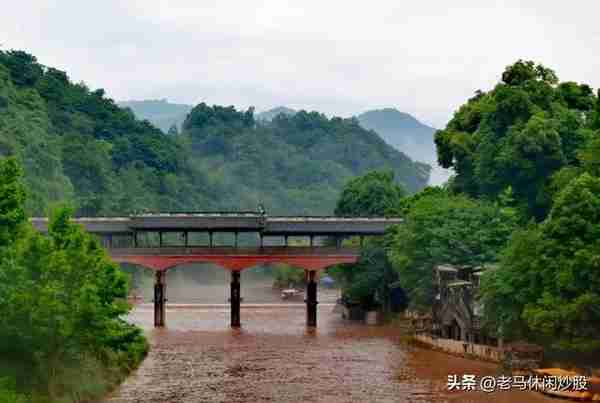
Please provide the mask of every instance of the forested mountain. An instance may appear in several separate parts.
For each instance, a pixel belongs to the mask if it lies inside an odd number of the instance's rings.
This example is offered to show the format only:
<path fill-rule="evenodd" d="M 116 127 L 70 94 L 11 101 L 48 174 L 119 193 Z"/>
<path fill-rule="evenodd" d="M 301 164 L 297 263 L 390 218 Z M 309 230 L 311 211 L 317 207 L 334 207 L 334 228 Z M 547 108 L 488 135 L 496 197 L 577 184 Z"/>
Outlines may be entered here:
<path fill-rule="evenodd" d="M 208 172 L 211 178 L 244 178 L 232 187 L 238 188 L 239 196 L 249 207 L 261 200 L 268 206 L 277 206 L 277 211 L 332 211 L 343 184 L 351 177 L 376 169 L 388 169 L 394 172 L 397 181 L 409 191 L 413 192 L 426 185 L 430 166 L 414 162 L 405 155 L 389 146 L 377 135 L 362 128 L 355 119 L 328 118 L 316 112 L 300 111 L 293 115 L 278 114 L 272 121 L 257 122 L 254 118 L 252 108 L 244 112 L 236 110 L 232 107 L 209 106 L 201 103 L 191 111 L 183 125 L 182 134 L 183 141 L 188 142 L 195 160 L 202 171 Z"/>
<path fill-rule="evenodd" d="M 139 119 L 148 120 L 163 131 L 164 133 L 168 133 L 173 126 L 179 130 L 188 113 L 192 109 L 193 105 L 169 103 L 165 98 L 160 100 L 144 100 L 138 101 L 134 100 L 130 101 L 118 102 L 119 106 L 130 108 Z"/>
<path fill-rule="evenodd" d="M 363 128 L 374 131 L 395 149 L 407 155 L 413 160 L 424 162 L 432 166 L 430 177 L 430 184 L 440 184 L 446 181 L 450 175 L 450 171 L 444 169 L 437 164 L 437 159 L 433 137 L 436 129 L 425 125 L 409 114 L 391 108 L 367 111 L 357 116 L 358 121 Z M 129 107 L 138 118 L 148 120 L 166 133 L 173 133 L 180 130 L 187 114 L 193 107 L 189 105 L 173 104 L 164 100 L 150 100 L 119 102 L 120 106 Z M 255 114 L 255 121 L 263 123 L 271 122 L 278 114 L 289 116 L 293 115 L 299 111 L 283 106 L 279 106 L 274 108 Z"/>
<path fill-rule="evenodd" d="M 421 161 L 431 165 L 430 183 L 435 185 L 444 183 L 449 178 L 451 171 L 445 169 L 438 165 L 434 139 L 436 129 L 422 123 L 408 113 L 401 112 L 393 108 L 385 108 L 376 110 L 370 110 L 362 113 L 356 117 L 363 128 L 375 131 L 386 143 L 417 161 Z M 270 121 L 279 114 L 292 115 L 298 111 L 281 106 L 257 114 L 257 120 Z"/>
<path fill-rule="evenodd" d="M 100 89 L 92 91 L 83 84 L 72 83 L 65 72 L 39 64 L 34 56 L 18 51 L 0 52 L 0 155 L 16 155 L 22 162 L 29 194 L 27 210 L 41 215 L 52 202 L 68 200 L 76 206 L 78 214 L 114 214 L 142 210 L 163 210 L 254 209 L 261 201 L 270 213 L 331 213 L 342 184 L 352 177 L 374 169 L 388 168 L 394 172 L 397 181 L 412 193 L 427 184 L 429 166 L 415 162 L 386 144 L 377 135 L 365 130 L 353 119 L 328 118 L 315 112 L 300 112 L 293 116 L 280 116 L 271 122 L 256 122 L 252 109 L 238 112 L 232 107 L 197 105 L 187 117 L 181 134 L 169 136 L 148 122 L 137 120 L 131 110 L 121 108 Z M 149 103 L 148 111 L 158 104 Z"/>

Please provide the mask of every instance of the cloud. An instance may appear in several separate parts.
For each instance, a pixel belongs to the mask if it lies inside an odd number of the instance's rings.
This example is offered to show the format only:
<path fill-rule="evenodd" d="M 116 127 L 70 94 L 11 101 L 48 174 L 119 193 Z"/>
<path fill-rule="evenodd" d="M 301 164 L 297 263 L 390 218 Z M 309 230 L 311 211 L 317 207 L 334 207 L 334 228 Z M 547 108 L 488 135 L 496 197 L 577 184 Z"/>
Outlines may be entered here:
<path fill-rule="evenodd" d="M 600 85 L 600 74 L 596 68 L 600 63 L 600 29 L 594 20 L 600 9 L 596 2 L 565 3 L 536 0 L 527 3 L 516 0 L 484 2 L 465 0 L 443 3 L 426 0 L 415 2 L 381 1 L 358 2 L 306 0 L 302 2 L 277 0 L 248 2 L 230 1 L 153 0 L 86 2 L 67 0 L 56 2 L 22 0 L 5 5 L 0 21 L 0 42 L 4 47 L 25 49 L 38 56 L 42 63 L 65 69 L 75 81 L 83 80 L 93 87 L 103 87 L 115 99 L 168 98 L 175 102 L 215 102 L 243 107 L 255 105 L 260 109 L 280 105 L 318 109 L 329 114 L 348 116 L 372 107 L 392 106 L 414 114 L 428 123 L 441 127 L 451 116 L 452 112 L 478 89 L 489 89 L 498 79 L 504 67 L 520 58 L 534 59 L 556 69 L 560 78 L 587 82 L 593 86 Z"/>

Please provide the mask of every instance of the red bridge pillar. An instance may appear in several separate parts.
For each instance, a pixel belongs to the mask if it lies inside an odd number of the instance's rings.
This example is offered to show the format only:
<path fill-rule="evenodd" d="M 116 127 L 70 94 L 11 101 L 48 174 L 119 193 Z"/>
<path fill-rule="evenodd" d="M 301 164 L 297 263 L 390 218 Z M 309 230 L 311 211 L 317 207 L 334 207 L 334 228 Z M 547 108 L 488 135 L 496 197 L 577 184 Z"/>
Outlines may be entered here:
<path fill-rule="evenodd" d="M 232 275 L 230 292 L 231 320 L 231 327 L 237 328 L 241 326 L 240 321 L 240 306 L 241 302 L 240 287 L 240 271 L 234 269 L 231 273 Z"/>
<path fill-rule="evenodd" d="M 154 327 L 165 327 L 166 311 L 166 271 L 156 271 L 155 283 L 154 288 Z"/>
<path fill-rule="evenodd" d="M 312 270 L 308 270 L 307 273 L 306 300 L 305 300 L 307 307 L 307 319 L 306 324 L 310 327 L 317 327 L 317 284 L 315 280 L 316 271 Z"/>

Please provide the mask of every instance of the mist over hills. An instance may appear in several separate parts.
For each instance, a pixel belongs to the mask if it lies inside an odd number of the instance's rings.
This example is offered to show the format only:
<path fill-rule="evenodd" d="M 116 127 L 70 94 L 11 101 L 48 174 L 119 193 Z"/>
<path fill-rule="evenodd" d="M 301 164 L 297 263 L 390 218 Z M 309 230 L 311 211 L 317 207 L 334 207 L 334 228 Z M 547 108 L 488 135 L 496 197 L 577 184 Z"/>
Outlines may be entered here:
<path fill-rule="evenodd" d="M 440 167 L 437 163 L 437 158 L 434 141 L 434 134 L 436 129 L 421 122 L 411 115 L 400 111 L 394 108 L 384 108 L 380 109 L 367 111 L 356 116 L 361 126 L 366 129 L 375 131 L 385 142 L 414 160 L 427 163 L 432 167 L 429 183 L 436 185 L 444 183 L 449 177 L 451 172 Z M 164 99 L 160 100 L 151 100 L 120 102 L 119 105 L 128 107 L 141 119 L 147 119 L 166 133 L 173 124 L 180 130 L 187 114 L 192 109 L 192 105 L 173 104 Z M 255 114 L 256 122 L 270 122 L 280 114 L 288 116 L 296 114 L 297 110 L 283 106 L 278 106 Z"/>
<path fill-rule="evenodd" d="M 438 165 L 434 136 L 436 129 L 421 122 L 411 115 L 397 110 L 393 108 L 386 108 L 364 112 L 357 117 L 362 127 L 376 132 L 389 144 L 405 153 L 415 160 L 421 161 L 429 164 L 432 168 L 430 179 L 430 183 L 436 185 L 444 183 L 451 176 L 451 171 L 444 169 Z"/>
<path fill-rule="evenodd" d="M 392 108 L 387 108 L 368 111 L 356 116 L 360 123 L 365 128 L 377 132 L 387 143 L 411 156 L 413 158 L 422 161 L 430 161 L 433 154 L 435 154 L 434 137 L 435 129 L 424 124 L 419 121 L 411 115 Z"/>

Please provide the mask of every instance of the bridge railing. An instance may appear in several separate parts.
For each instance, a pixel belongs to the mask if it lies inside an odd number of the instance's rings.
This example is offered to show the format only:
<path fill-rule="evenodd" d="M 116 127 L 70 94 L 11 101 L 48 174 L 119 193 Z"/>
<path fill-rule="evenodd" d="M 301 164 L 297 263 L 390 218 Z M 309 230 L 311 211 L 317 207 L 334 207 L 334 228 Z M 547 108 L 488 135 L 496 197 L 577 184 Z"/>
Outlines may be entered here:
<path fill-rule="evenodd" d="M 265 255 L 284 256 L 314 255 L 331 256 L 354 256 L 360 254 L 360 248 L 356 247 L 337 247 L 281 246 L 247 247 L 232 247 L 183 247 L 119 248 L 113 248 L 109 249 L 110 254 L 114 256 L 120 256 L 137 255 L 141 256 L 182 255 L 211 255 L 226 256 L 230 255 L 241 256 Z"/>

